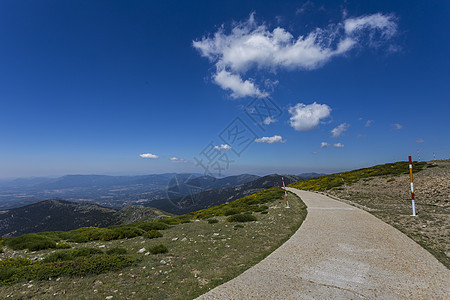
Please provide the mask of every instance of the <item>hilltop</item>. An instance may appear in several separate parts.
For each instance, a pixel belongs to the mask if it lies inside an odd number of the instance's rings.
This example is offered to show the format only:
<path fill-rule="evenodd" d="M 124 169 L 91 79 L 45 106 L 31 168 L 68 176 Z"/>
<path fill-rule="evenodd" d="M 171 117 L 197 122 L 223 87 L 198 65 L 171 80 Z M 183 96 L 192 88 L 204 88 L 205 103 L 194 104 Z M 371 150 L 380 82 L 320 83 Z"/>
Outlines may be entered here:
<path fill-rule="evenodd" d="M 60 200 L 48 200 L 9 210 L 0 211 L 0 236 L 16 236 L 28 233 L 47 231 L 63 231 L 92 226 L 99 227 L 105 227 L 118 224 L 126 224 L 139 221 L 148 221 L 171 216 L 171 214 L 152 208 L 140 206 L 129 206 L 120 210 L 103 207 L 96 204 L 84 203 L 77 203 Z"/>

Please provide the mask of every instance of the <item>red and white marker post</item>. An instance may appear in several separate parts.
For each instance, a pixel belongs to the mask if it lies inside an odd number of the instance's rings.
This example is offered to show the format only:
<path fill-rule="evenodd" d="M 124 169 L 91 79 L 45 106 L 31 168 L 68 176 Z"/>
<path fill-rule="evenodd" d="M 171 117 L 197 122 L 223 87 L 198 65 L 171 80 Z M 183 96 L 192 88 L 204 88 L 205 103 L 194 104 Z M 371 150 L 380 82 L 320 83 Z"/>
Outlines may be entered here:
<path fill-rule="evenodd" d="M 283 189 L 284 187 L 285 194 L 286 204 L 286 208 L 290 208 L 288 201 L 287 193 L 284 181 L 284 179 L 282 176 Z"/>
<path fill-rule="evenodd" d="M 410 155 L 409 158 L 409 162 L 410 180 L 411 190 L 412 208 L 412 216 L 416 217 L 417 216 L 415 208 L 415 203 L 414 186 L 413 180 L 412 165 L 412 160 Z"/>

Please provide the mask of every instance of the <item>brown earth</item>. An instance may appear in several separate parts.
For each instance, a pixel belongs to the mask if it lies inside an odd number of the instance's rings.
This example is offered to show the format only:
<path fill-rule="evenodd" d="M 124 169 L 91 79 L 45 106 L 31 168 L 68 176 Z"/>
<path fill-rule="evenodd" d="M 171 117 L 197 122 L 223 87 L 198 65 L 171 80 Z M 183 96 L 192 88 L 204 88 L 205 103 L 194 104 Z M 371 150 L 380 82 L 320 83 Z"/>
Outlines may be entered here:
<path fill-rule="evenodd" d="M 432 166 L 414 174 L 414 181 L 417 217 L 410 216 L 412 212 L 409 175 L 373 177 L 366 179 L 362 179 L 357 182 L 347 186 L 348 194 L 344 187 L 336 188 L 326 191 L 330 196 L 334 196 L 343 201 L 368 211 L 385 222 L 397 228 L 429 251 L 449 269 L 450 266 L 450 159 L 428 162 Z"/>

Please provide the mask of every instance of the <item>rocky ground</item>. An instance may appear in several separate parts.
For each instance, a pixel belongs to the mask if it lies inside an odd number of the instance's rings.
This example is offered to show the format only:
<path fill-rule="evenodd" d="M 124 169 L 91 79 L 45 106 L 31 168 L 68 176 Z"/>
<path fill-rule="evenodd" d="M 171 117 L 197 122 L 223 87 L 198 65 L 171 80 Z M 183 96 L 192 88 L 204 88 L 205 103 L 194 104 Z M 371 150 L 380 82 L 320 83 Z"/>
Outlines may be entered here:
<path fill-rule="evenodd" d="M 450 160 L 431 161 L 429 166 L 423 170 L 414 174 L 414 180 L 417 217 L 411 217 L 412 212 L 409 175 L 373 177 L 360 180 L 356 183 L 347 186 L 348 191 L 343 187 L 333 189 L 328 191 L 329 195 L 337 197 L 344 201 L 364 209 L 368 211 L 387 223 L 395 227 L 406 234 L 429 251 L 445 265 L 449 268 L 450 262 Z"/>

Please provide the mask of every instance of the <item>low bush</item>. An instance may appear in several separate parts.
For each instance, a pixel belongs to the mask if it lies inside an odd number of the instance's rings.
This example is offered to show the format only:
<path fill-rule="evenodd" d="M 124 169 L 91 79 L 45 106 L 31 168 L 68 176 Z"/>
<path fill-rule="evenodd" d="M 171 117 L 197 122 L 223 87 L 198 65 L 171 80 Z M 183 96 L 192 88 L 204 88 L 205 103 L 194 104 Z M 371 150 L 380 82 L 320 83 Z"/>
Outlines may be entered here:
<path fill-rule="evenodd" d="M 228 216 L 238 214 L 240 213 L 240 210 L 236 208 L 230 208 L 225 210 L 224 210 L 223 214 L 226 216 Z"/>
<path fill-rule="evenodd" d="M 106 251 L 106 254 L 111 255 L 122 255 L 127 254 L 127 250 L 123 248 L 122 248 L 114 247 L 116 248 L 112 248 Z"/>
<path fill-rule="evenodd" d="M 79 257 L 89 257 L 96 254 L 103 254 L 103 251 L 100 250 L 95 248 L 77 248 L 77 249 L 61 251 L 54 253 L 51 254 L 44 259 L 43 262 L 52 262 L 63 261 L 72 260 Z"/>
<path fill-rule="evenodd" d="M 256 212 L 260 212 L 268 210 L 270 208 L 266 205 L 262 205 L 258 207 L 253 211 Z"/>
<path fill-rule="evenodd" d="M 22 281 L 37 280 L 45 280 L 49 278 L 63 275 L 74 276 L 83 276 L 91 274 L 98 274 L 110 271 L 116 271 L 134 264 L 135 260 L 131 257 L 123 255 L 97 255 L 87 258 L 84 257 L 69 261 L 51 262 L 37 262 L 33 263 L 29 260 L 25 260 L 22 258 L 10 259 L 6 267 L 2 260 L 0 266 L 0 284 L 9 284 Z"/>
<path fill-rule="evenodd" d="M 167 253 L 168 252 L 168 248 L 165 246 L 161 244 L 159 245 L 154 246 L 149 249 L 150 253 L 155 254 L 163 253 Z"/>
<path fill-rule="evenodd" d="M 69 244 L 65 243 L 60 243 L 56 245 L 56 248 L 59 249 L 67 249 L 72 248 Z"/>
<path fill-rule="evenodd" d="M 266 209 L 265 211 L 261 211 L 260 214 L 268 214 L 268 211 Z"/>
<path fill-rule="evenodd" d="M 217 219 L 209 219 L 207 220 L 209 224 L 212 224 L 217 223 L 220 221 Z"/>
<path fill-rule="evenodd" d="M 254 216 L 250 214 L 236 214 L 238 215 L 233 215 L 227 218 L 226 221 L 229 222 L 244 222 L 257 221 L 257 218 Z"/>
<path fill-rule="evenodd" d="M 40 234 L 34 233 L 26 234 L 17 237 L 11 237 L 5 240 L 5 245 L 14 250 L 18 250 L 27 249 L 30 251 L 36 251 L 51 248 L 56 248 L 56 244 L 54 240 L 46 236 Z"/>
<path fill-rule="evenodd" d="M 163 235 L 162 233 L 156 230 L 152 230 L 147 232 L 144 234 L 144 237 L 150 239 L 162 237 Z"/>
<path fill-rule="evenodd" d="M 244 226 L 240 224 L 238 224 L 233 227 L 235 230 L 239 228 L 244 228 Z"/>

